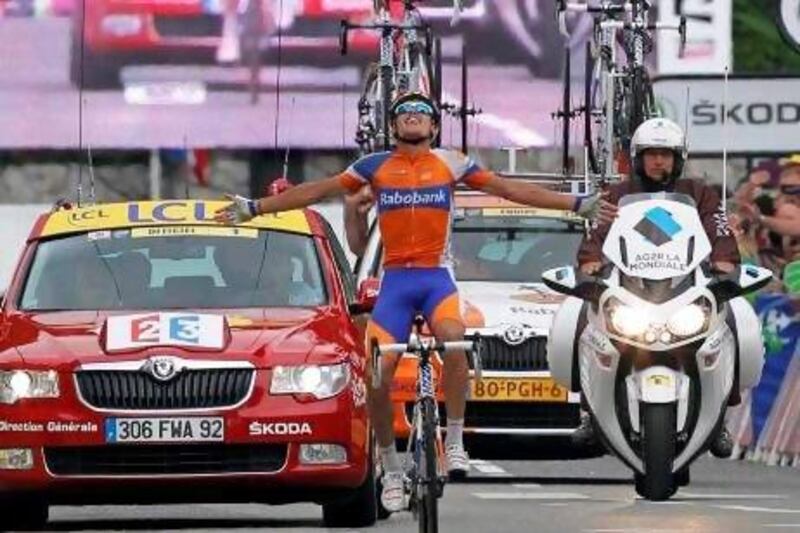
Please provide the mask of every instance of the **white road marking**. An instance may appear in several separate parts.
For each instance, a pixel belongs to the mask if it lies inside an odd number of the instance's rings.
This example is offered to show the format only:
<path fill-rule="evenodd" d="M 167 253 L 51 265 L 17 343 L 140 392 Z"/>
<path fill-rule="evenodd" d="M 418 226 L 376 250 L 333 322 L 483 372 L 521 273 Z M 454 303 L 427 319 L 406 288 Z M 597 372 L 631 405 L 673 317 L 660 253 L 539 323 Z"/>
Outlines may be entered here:
<path fill-rule="evenodd" d="M 685 532 L 685 529 L 665 529 L 643 528 L 614 528 L 610 529 L 584 529 L 583 533 L 670 533 Z"/>
<path fill-rule="evenodd" d="M 789 509 L 773 508 L 761 507 L 738 505 L 715 505 L 714 507 L 727 510 L 734 510 L 748 512 L 775 513 L 773 514 L 800 514 L 800 509 Z"/>
<path fill-rule="evenodd" d="M 532 483 L 515 483 L 517 484 L 512 484 L 512 487 L 519 489 L 537 489 L 542 488 L 542 484 Z"/>
<path fill-rule="evenodd" d="M 724 500 L 743 500 L 766 499 L 786 499 L 788 496 L 781 494 L 712 494 L 686 492 L 680 491 L 677 496 L 680 498 Z"/>
<path fill-rule="evenodd" d="M 497 492 L 491 493 L 481 492 L 479 493 L 473 493 L 473 496 L 485 500 L 587 500 L 591 498 L 585 494 L 566 492 L 539 492 L 535 493 L 529 492 Z"/>
<path fill-rule="evenodd" d="M 482 474 L 497 476 L 510 476 L 512 475 L 499 466 L 487 461 L 481 460 L 471 460 L 469 465 Z"/>

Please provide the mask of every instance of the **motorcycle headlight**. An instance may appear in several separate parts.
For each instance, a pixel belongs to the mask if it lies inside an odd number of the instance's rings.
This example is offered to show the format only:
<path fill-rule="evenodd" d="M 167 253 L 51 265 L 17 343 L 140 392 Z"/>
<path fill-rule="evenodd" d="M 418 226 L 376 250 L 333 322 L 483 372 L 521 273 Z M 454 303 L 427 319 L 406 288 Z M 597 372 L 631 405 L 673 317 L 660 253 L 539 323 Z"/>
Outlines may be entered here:
<path fill-rule="evenodd" d="M 15 404 L 19 399 L 34 398 L 55 398 L 59 396 L 59 388 L 58 375 L 54 370 L 44 371 L 14 370 L 12 371 L 0 371 L 0 403 L 7 404 Z"/>
<path fill-rule="evenodd" d="M 273 371 L 270 389 L 270 393 L 275 395 L 286 394 L 309 394 L 318 399 L 326 399 L 337 395 L 345 388 L 349 381 L 349 366 L 345 363 L 334 365 L 276 366 Z"/>
<path fill-rule="evenodd" d="M 650 324 L 649 317 L 645 314 L 630 307 L 615 298 L 611 298 L 606 305 L 606 317 L 613 329 L 622 335 L 628 337 L 640 337 L 646 332 Z"/>
<path fill-rule="evenodd" d="M 669 332 L 678 337 L 690 337 L 699 334 L 707 325 L 710 313 L 710 309 L 708 305 L 704 305 L 704 298 L 697 301 L 681 309 L 669 318 L 666 325 Z"/>

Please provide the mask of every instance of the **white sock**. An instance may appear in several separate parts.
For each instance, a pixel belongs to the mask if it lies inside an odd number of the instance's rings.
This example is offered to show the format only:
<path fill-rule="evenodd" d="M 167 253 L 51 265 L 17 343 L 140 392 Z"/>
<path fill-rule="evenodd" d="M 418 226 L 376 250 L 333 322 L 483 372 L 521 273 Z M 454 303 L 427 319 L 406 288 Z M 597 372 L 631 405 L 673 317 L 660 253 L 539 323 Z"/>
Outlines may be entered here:
<path fill-rule="evenodd" d="M 464 419 L 453 419 L 448 417 L 447 422 L 445 445 L 446 447 L 455 445 L 463 448 L 463 437 Z"/>
<path fill-rule="evenodd" d="M 393 444 L 388 447 L 380 447 L 379 452 L 384 471 L 390 471 L 395 472 L 402 471 L 402 467 L 400 459 L 394 444 Z"/>

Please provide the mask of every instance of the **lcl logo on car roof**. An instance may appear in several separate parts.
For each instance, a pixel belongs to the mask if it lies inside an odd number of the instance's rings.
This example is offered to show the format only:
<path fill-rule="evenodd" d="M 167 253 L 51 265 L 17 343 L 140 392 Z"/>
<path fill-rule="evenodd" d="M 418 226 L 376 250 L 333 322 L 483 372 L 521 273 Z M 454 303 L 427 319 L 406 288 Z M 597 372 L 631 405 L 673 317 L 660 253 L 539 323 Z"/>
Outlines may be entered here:
<path fill-rule="evenodd" d="M 144 364 L 141 369 L 157 380 L 165 382 L 171 380 L 179 374 L 182 368 L 177 365 L 175 358 L 163 356 L 165 357 L 154 357 L 147 360 Z"/>

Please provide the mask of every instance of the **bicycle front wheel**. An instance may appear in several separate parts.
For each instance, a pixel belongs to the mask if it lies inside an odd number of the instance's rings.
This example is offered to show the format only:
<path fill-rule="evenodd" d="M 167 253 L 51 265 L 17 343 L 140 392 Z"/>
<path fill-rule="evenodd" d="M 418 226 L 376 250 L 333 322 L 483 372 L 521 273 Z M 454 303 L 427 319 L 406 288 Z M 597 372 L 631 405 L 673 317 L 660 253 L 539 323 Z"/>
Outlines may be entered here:
<path fill-rule="evenodd" d="M 423 440 L 422 456 L 425 464 L 421 470 L 424 474 L 419 489 L 419 505 L 418 520 L 420 533 L 438 533 L 438 499 L 440 491 L 440 485 L 438 467 L 437 438 L 437 408 L 434 398 L 423 398 L 421 405 Z"/>

